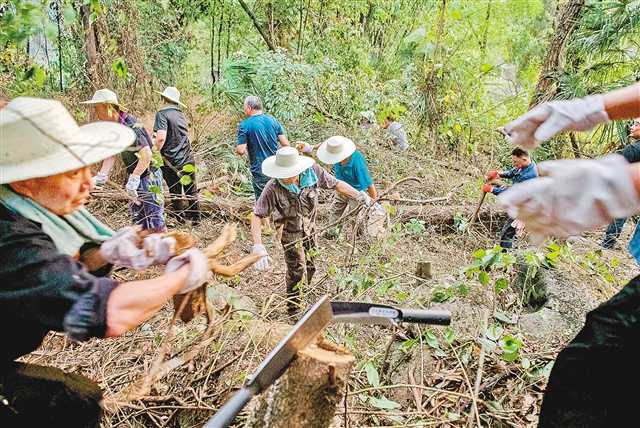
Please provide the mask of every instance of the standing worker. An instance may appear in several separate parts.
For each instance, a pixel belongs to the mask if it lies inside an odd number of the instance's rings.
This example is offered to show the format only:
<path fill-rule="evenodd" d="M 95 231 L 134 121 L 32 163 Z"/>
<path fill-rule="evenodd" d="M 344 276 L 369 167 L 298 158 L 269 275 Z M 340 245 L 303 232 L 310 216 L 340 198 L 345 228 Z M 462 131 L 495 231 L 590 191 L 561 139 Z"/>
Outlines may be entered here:
<path fill-rule="evenodd" d="M 131 200 L 129 206 L 134 224 L 140 225 L 145 231 L 160 232 L 167 230 L 164 219 L 164 204 L 162 195 L 152 191 L 152 187 L 159 191 L 162 187 L 162 171 L 151 164 L 152 150 L 152 140 L 144 126 L 132 115 L 128 113 L 118 102 L 117 94 L 108 89 L 101 89 L 95 92 L 91 100 L 81 103 L 93 105 L 98 119 L 102 121 L 117 122 L 126 126 L 133 130 L 136 137 L 131 148 L 122 152 L 121 156 L 127 171 L 128 177 L 125 189 Z M 107 182 L 111 170 L 115 162 L 115 157 L 112 156 L 104 160 L 95 180 L 95 185 L 101 185 Z"/>
<path fill-rule="evenodd" d="M 345 182 L 337 179 L 315 163 L 313 158 L 300 155 L 294 147 L 282 147 L 273 155 L 264 160 L 261 169 L 263 174 L 271 178 L 267 183 L 255 205 L 251 225 L 251 231 L 254 244 L 252 252 L 264 256 L 255 263 L 257 269 L 262 271 L 268 269 L 271 263 L 270 258 L 262 242 L 262 220 L 273 214 L 276 226 L 283 225 L 281 241 L 283 247 L 286 266 L 286 279 L 287 305 L 289 314 L 293 316 L 300 308 L 300 291 L 303 284 L 309 285 L 316 269 L 310 252 L 315 246 L 315 226 L 318 202 L 319 189 L 333 190 L 370 207 L 375 202 L 364 192 L 359 192 Z"/>
<path fill-rule="evenodd" d="M 356 149 L 354 142 L 348 138 L 341 136 L 333 136 L 322 143 L 318 149 L 317 154 L 318 158 L 325 164 L 333 166 L 333 172 L 336 178 L 347 183 L 358 191 L 365 191 L 373 200 L 377 199 L 377 192 L 374 184 L 369 172 L 365 158 L 360 151 Z M 355 201 L 347 196 L 336 192 L 331 208 L 330 224 L 334 224 Z M 337 236 L 338 227 L 328 230 L 330 237 Z"/>
<path fill-rule="evenodd" d="M 572 341 L 558 354 L 551 372 L 543 400 L 538 427 L 615 427 L 635 425 L 637 417 L 637 397 L 630 392 L 640 383 L 640 373 L 635 368 L 640 350 L 640 275 L 633 279 L 616 295 L 587 314 L 585 325 Z M 523 220 L 533 239 L 541 241 L 548 236 L 568 237 L 605 224 L 613 219 L 631 216 L 640 212 L 640 163 L 630 164 L 621 155 L 611 155 L 595 160 L 563 160 L 543 162 L 539 166 L 541 177 L 517 185 L 499 197 L 511 216 Z M 530 148 L 560 132 L 569 130 L 584 131 L 611 120 L 640 117 L 640 85 L 636 84 L 610 93 L 565 101 L 545 102 L 504 127 L 512 143 Z"/>
<path fill-rule="evenodd" d="M 201 212 L 199 208 L 195 163 L 189 138 L 187 121 L 180 107 L 185 105 L 180 102 L 180 93 L 176 87 L 167 87 L 161 94 L 162 105 L 156 114 L 153 128 L 156 138 L 155 148 L 160 152 L 163 158 L 162 175 L 168 186 L 171 197 L 172 212 L 179 218 L 189 220 L 194 227 L 201 222 Z M 181 177 L 189 177 L 185 179 Z"/>
<path fill-rule="evenodd" d="M 514 148 L 511 153 L 511 159 L 513 168 L 507 171 L 500 171 L 494 170 L 489 172 L 485 178 L 489 181 L 499 178 L 511 179 L 514 185 L 537 177 L 536 167 L 535 163 L 531 160 L 528 152 L 520 148 Z M 504 249 L 508 249 L 512 248 L 514 239 L 519 231 L 518 230 L 519 223 L 514 218 L 508 218 L 501 230 L 500 237 L 500 246 Z M 483 192 L 498 195 L 510 188 L 505 186 L 495 186 L 487 182 L 482 187 Z"/>
<path fill-rule="evenodd" d="M 50 331 L 64 332 L 71 339 L 76 341 L 119 336 L 139 326 L 159 311 L 173 295 L 191 291 L 205 283 L 209 269 L 206 257 L 198 249 L 190 249 L 175 258 L 175 239 L 154 234 L 144 237 L 144 250 L 137 247 L 138 235 L 131 226 L 114 233 L 83 208 L 93 186 L 90 166 L 124 150 L 132 144 L 136 136 L 130 128 L 111 122 L 96 122 L 79 127 L 61 103 L 53 100 L 18 97 L 0 110 L 0 133 L 5 156 L 0 156 L 0 296 L 0 322 L 3 326 L 0 353 L 0 427 L 58 427 L 79 428 L 98 427 L 100 422 L 102 392 L 96 382 L 80 374 L 64 372 L 60 369 L 17 361 L 22 357 L 36 350 Z M 140 261 L 145 262 L 137 268 L 166 263 L 165 273 L 155 278 L 121 283 L 106 276 L 114 264 L 133 266 Z"/>
<path fill-rule="evenodd" d="M 283 126 L 272 116 L 263 112 L 262 100 L 256 96 L 249 96 L 245 98 L 243 106 L 246 117 L 239 125 L 237 137 L 237 143 L 236 152 L 240 155 L 248 155 L 252 177 L 252 182 L 256 201 L 258 200 L 269 178 L 262 173 L 261 168 L 262 163 L 267 157 L 275 155 L 278 148 L 278 143 L 282 146 L 289 146 L 288 140 L 284 132 Z"/>

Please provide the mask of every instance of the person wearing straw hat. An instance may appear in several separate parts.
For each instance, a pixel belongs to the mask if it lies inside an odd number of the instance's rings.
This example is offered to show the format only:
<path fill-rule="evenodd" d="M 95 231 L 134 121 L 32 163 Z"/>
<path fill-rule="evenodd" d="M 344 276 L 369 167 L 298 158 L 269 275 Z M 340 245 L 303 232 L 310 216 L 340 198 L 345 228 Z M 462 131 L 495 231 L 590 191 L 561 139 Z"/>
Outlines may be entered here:
<path fill-rule="evenodd" d="M 134 224 L 139 225 L 145 230 L 156 232 L 167 231 L 164 219 L 164 202 L 161 194 L 162 182 L 162 171 L 151 164 L 152 150 L 152 140 L 144 126 L 119 103 L 117 96 L 114 92 L 108 89 L 101 89 L 95 92 L 91 100 L 82 102 L 82 104 L 93 105 L 98 119 L 104 121 L 118 122 L 128 127 L 134 131 L 136 138 L 131 148 L 121 152 L 121 156 L 126 168 L 128 177 L 125 189 L 131 200 L 129 206 Z M 105 160 L 95 178 L 96 185 L 104 184 L 107 180 L 116 158 L 112 157 Z"/>
<path fill-rule="evenodd" d="M 315 163 L 313 158 L 301 155 L 294 147 L 284 147 L 277 150 L 276 154 L 265 159 L 262 163 L 262 173 L 270 178 L 255 205 L 251 222 L 251 231 L 254 244 L 252 252 L 263 256 L 254 264 L 259 271 L 267 270 L 271 264 L 271 260 L 262 241 L 262 219 L 272 216 L 277 227 L 282 226 L 281 243 L 283 247 L 286 266 L 286 287 L 288 312 L 292 316 L 300 307 L 300 290 L 303 284 L 309 284 L 315 271 L 313 259 L 310 252 L 315 246 L 315 225 L 317 210 L 319 189 L 333 190 L 368 206 L 373 205 L 373 201 L 365 192 L 359 192 L 347 183 L 337 179 Z"/>
<path fill-rule="evenodd" d="M 174 87 L 168 87 L 162 92 L 157 92 L 161 95 L 162 105 L 156 114 L 153 129 L 156 137 L 155 147 L 161 154 L 165 165 L 161 167 L 163 177 L 169 188 L 173 213 L 177 216 L 191 221 L 192 225 L 198 225 L 201 219 L 201 212 L 199 208 L 196 178 L 195 163 L 190 141 L 187 121 L 180 107 L 186 107 L 180 100 L 180 91 Z"/>
<path fill-rule="evenodd" d="M 190 291 L 205 283 L 208 275 L 207 259 L 198 249 L 191 249 L 175 257 L 175 239 L 155 234 L 144 237 L 142 248 L 138 248 L 140 238 L 131 226 L 115 232 L 95 218 L 83 207 L 93 186 L 90 166 L 130 147 L 135 138 L 134 131 L 120 124 L 111 122 L 96 122 L 79 127 L 61 102 L 19 96 L 0 110 L 0 261 L 0 323 L 4 326 L 0 351 L 0 427 L 62 426 L 67 427 L 99 427 L 101 391 L 95 382 L 79 374 L 64 372 L 56 368 L 15 361 L 38 348 L 49 331 L 63 332 L 73 340 L 83 341 L 93 337 L 119 336 L 143 323 L 162 308 L 173 295 Z M 166 263 L 165 273 L 157 278 L 120 283 L 106 276 L 114 264 L 142 267 Z"/>
<path fill-rule="evenodd" d="M 333 136 L 322 143 L 319 147 L 317 153 L 318 159 L 325 164 L 333 166 L 333 172 L 336 178 L 346 182 L 358 191 L 365 191 L 373 200 L 377 199 L 377 192 L 375 186 L 371 177 L 364 157 L 361 152 L 356 149 L 356 145 L 351 139 L 341 136 Z M 336 193 L 331 208 L 330 224 L 335 223 L 344 214 L 345 210 L 353 204 L 352 200 L 339 193 Z M 330 237 L 336 235 L 337 229 L 332 227 L 329 232 Z"/>

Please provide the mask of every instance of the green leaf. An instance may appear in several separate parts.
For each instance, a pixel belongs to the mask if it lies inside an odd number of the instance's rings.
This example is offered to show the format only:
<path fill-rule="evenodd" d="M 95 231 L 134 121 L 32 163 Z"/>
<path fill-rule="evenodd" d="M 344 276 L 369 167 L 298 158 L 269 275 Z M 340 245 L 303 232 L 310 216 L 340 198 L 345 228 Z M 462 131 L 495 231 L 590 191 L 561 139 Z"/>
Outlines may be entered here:
<path fill-rule="evenodd" d="M 117 58 L 112 64 L 112 69 L 116 75 L 119 79 L 126 79 L 128 72 L 128 68 L 123 58 Z"/>
<path fill-rule="evenodd" d="M 370 397 L 369 400 L 370 404 L 375 407 L 381 409 L 397 409 L 401 407 L 399 403 L 392 401 L 388 399 L 383 396 L 383 397 L 378 398 L 374 397 Z"/>
<path fill-rule="evenodd" d="M 446 343 L 450 345 L 454 342 L 455 338 L 455 334 L 454 330 L 450 327 L 446 327 L 444 331 L 444 339 Z"/>
<path fill-rule="evenodd" d="M 490 278 L 487 272 L 485 271 L 480 271 L 478 277 L 479 282 L 484 286 L 485 286 L 489 283 L 490 279 Z"/>
<path fill-rule="evenodd" d="M 187 164 L 183 166 L 182 171 L 186 172 L 187 173 L 192 173 L 196 172 L 196 167 L 192 164 Z"/>
<path fill-rule="evenodd" d="M 495 283 L 495 291 L 498 292 L 499 292 L 506 289 L 507 288 L 509 284 L 507 279 L 505 278 L 499 278 Z"/>
<path fill-rule="evenodd" d="M 494 324 L 485 330 L 485 337 L 492 341 L 497 342 L 500 337 L 503 334 L 504 330 L 500 325 Z"/>
<path fill-rule="evenodd" d="M 70 24 L 74 21 L 76 17 L 76 13 L 74 9 L 71 5 L 67 5 L 64 9 L 63 13 L 63 17 L 64 21 L 66 24 Z"/>
<path fill-rule="evenodd" d="M 424 336 L 425 340 L 430 347 L 435 348 L 439 348 L 439 343 L 437 338 L 432 332 L 428 331 L 427 331 Z"/>
<path fill-rule="evenodd" d="M 482 73 L 486 73 L 490 72 L 493 68 L 494 67 L 490 64 L 484 63 L 480 65 L 480 70 Z"/>
<path fill-rule="evenodd" d="M 376 388 L 380 386 L 380 384 L 379 375 L 377 370 L 371 362 L 368 362 L 365 366 L 366 376 L 367 374 L 367 379 L 370 385 Z"/>
<path fill-rule="evenodd" d="M 181 185 L 186 186 L 190 185 L 192 182 L 192 178 L 188 175 L 184 175 L 180 177 L 180 181 L 179 179 Z"/>
<path fill-rule="evenodd" d="M 462 14 L 460 10 L 456 9 L 451 12 L 451 14 L 452 18 L 456 20 L 461 20 L 462 18 Z"/>

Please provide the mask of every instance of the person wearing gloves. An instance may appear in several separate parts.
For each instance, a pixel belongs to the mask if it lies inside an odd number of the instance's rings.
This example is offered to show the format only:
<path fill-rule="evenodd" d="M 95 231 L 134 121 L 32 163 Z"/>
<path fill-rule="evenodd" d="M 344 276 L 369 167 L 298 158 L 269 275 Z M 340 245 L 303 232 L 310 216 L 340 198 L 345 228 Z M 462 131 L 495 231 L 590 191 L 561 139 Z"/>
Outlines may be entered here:
<path fill-rule="evenodd" d="M 636 118 L 628 129 L 629 133 L 629 137 L 634 141 L 628 144 L 621 150 L 620 154 L 630 163 L 640 162 L 640 118 Z M 617 218 L 608 225 L 602 241 L 600 245 L 604 248 L 610 249 L 614 247 L 628 218 L 624 217 L 622 218 Z M 637 226 L 634 235 L 638 234 Z"/>
<path fill-rule="evenodd" d="M 397 121 L 394 116 L 388 116 L 384 118 L 382 128 L 386 130 L 388 136 L 393 143 L 395 149 L 403 151 L 408 149 L 409 145 L 407 135 L 402 124 Z"/>
<path fill-rule="evenodd" d="M 640 347 L 640 275 L 630 281 L 620 292 L 587 314 L 585 325 L 572 341 L 559 353 L 553 366 L 543 400 L 539 422 L 539 427 L 606 427 L 634 425 L 637 418 L 637 398 L 628 392 L 640 383 L 640 376 L 636 367 Z M 627 217 L 640 212 L 640 163 L 629 164 L 623 156 L 616 154 L 593 160 L 561 160 L 539 163 L 540 177 L 517 185 L 500 195 L 499 199 L 511 216 L 524 221 L 529 232 L 539 243 L 547 236 L 567 237 L 606 224 L 616 218 Z M 607 94 L 565 101 L 554 101 L 542 104 L 504 127 L 513 143 L 530 148 L 562 131 L 572 130 L 585 131 L 610 120 L 625 119 L 640 116 L 640 85 L 636 84 Z"/>
<path fill-rule="evenodd" d="M 482 187 L 483 192 L 498 195 L 510 188 L 506 186 L 496 186 L 489 183 L 493 180 L 500 178 L 510 179 L 514 185 L 537 177 L 536 164 L 531 160 L 528 152 L 520 148 L 515 147 L 511 153 L 512 169 L 505 171 L 500 171 L 494 170 L 489 172 L 486 177 L 487 181 Z M 518 232 L 518 222 L 512 218 L 508 218 L 501 230 L 500 237 L 500 246 L 504 249 L 508 249 L 512 248 L 514 239 Z"/>
<path fill-rule="evenodd" d="M 97 118 L 101 121 L 117 122 L 126 126 L 133 130 L 136 137 L 134 142 L 129 149 L 122 151 L 121 156 L 126 168 L 128 177 L 125 189 L 131 200 L 129 206 L 134 224 L 139 225 L 145 230 L 153 232 L 161 232 L 166 230 L 164 215 L 164 203 L 162 196 L 151 190 L 162 188 L 162 171 L 151 164 L 152 150 L 152 140 L 144 126 L 132 115 L 128 113 L 118 102 L 117 95 L 109 89 L 101 89 L 95 92 L 91 100 L 82 102 L 94 106 Z M 111 157 L 104 160 L 95 180 L 97 186 L 103 185 L 107 180 L 115 162 L 115 157 Z"/>
<path fill-rule="evenodd" d="M 333 190 L 370 207 L 374 202 L 368 194 L 358 191 L 345 182 L 337 179 L 315 163 L 313 158 L 300 155 L 294 147 L 284 147 L 263 161 L 261 170 L 263 174 L 271 178 L 265 186 L 254 208 L 251 224 L 251 231 L 254 245 L 252 252 L 264 256 L 255 263 L 257 270 L 264 271 L 270 267 L 271 260 L 262 241 L 262 220 L 272 215 L 276 226 L 283 226 L 281 241 L 283 247 L 286 266 L 286 288 L 288 313 L 293 316 L 300 308 L 299 287 L 310 283 L 315 270 L 314 263 L 309 251 L 315 247 L 315 226 L 318 202 L 319 189 Z"/>
<path fill-rule="evenodd" d="M 0 427 L 62 426 L 67 427 L 99 427 L 102 391 L 95 382 L 79 374 L 64 372 L 56 368 L 24 363 L 16 360 L 37 349 L 49 331 L 63 332 L 72 340 L 80 341 L 117 336 L 137 327 L 156 313 L 174 295 L 190 291 L 205 283 L 209 272 L 207 259 L 198 249 L 192 249 L 174 257 L 175 242 L 158 235 L 146 236 L 142 255 L 136 245 L 140 238 L 128 228 L 115 233 L 95 218 L 83 207 L 93 186 L 90 166 L 122 151 L 133 143 L 136 134 L 128 128 L 114 122 L 96 122 L 79 127 L 61 103 L 53 100 L 19 97 L 0 110 L 0 132 L 4 154 L 0 159 L 0 307 L 0 321 L 4 327 L 0 358 Z M 152 279 L 120 283 L 106 276 L 114 263 L 141 267 L 166 263 L 165 273 Z"/>
<path fill-rule="evenodd" d="M 196 175 L 195 170 L 188 168 L 185 172 L 185 165 L 196 166 L 189 138 L 187 121 L 180 107 L 185 105 L 180 102 L 180 93 L 176 87 L 167 87 L 161 94 L 162 105 L 156 114 L 153 129 L 156 137 L 155 148 L 161 153 L 164 163 L 162 167 L 162 175 L 167 184 L 171 197 L 171 203 L 173 211 L 179 218 L 189 220 L 194 226 L 199 224 L 201 219 L 201 212 L 199 208 Z M 188 184 L 182 184 L 181 179 L 184 175 L 189 177 Z"/>
<path fill-rule="evenodd" d="M 336 178 L 347 183 L 355 189 L 359 191 L 365 191 L 373 200 L 377 199 L 377 192 L 374 184 L 369 172 L 365 158 L 360 151 L 356 149 L 356 146 L 352 140 L 342 136 L 333 136 L 322 143 L 319 147 L 317 153 L 318 159 L 325 164 L 333 166 L 333 173 Z M 356 201 L 340 193 L 336 193 L 331 208 L 330 224 L 335 223 Z M 337 229 L 334 229 L 330 235 L 337 235 Z"/>

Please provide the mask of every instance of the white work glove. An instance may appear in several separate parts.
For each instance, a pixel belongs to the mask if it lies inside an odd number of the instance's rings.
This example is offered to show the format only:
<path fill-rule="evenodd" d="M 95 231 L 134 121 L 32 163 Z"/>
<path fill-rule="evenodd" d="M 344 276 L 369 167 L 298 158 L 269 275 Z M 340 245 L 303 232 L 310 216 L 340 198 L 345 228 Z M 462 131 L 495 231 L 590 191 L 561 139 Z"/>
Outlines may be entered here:
<path fill-rule="evenodd" d="M 297 144 L 297 148 L 300 152 L 305 153 L 309 153 L 313 152 L 313 146 L 306 142 L 300 142 Z"/>
<path fill-rule="evenodd" d="M 534 243 L 541 243 L 547 236 L 568 237 L 607 223 L 616 218 L 627 217 L 637 212 L 640 208 L 640 198 L 636 190 L 625 158 L 619 155 L 611 155 L 595 160 L 561 160 L 543 162 L 538 166 L 544 176 L 514 185 L 508 190 L 499 195 L 498 200 L 507 210 L 511 217 L 523 221 Z"/>
<path fill-rule="evenodd" d="M 155 233 L 157 234 L 151 234 L 145 237 L 143 241 L 143 249 L 147 256 L 148 256 L 153 260 L 153 264 L 166 264 L 168 260 L 176 255 L 176 247 L 177 243 L 175 238 L 171 236 L 165 236 Z"/>
<path fill-rule="evenodd" d="M 138 247 L 140 239 L 138 235 L 138 231 L 135 227 L 130 226 L 117 230 L 116 234 L 102 243 L 100 249 L 100 253 L 103 259 L 109 263 L 119 266 L 129 267 L 138 270 L 143 269 L 153 264 L 153 259 L 147 255 L 144 250 Z"/>
<path fill-rule="evenodd" d="M 255 262 L 254 267 L 259 271 L 263 271 L 267 270 L 271 267 L 272 259 L 268 254 L 266 249 L 264 245 L 260 244 L 254 244 L 252 248 L 252 253 L 263 256 L 259 260 Z"/>
<path fill-rule="evenodd" d="M 125 187 L 127 194 L 131 196 L 132 198 L 137 199 L 138 199 L 138 194 L 137 190 L 140 184 L 140 176 L 132 174 L 129 177 Z"/>
<path fill-rule="evenodd" d="M 105 185 L 108 180 L 108 176 L 107 174 L 102 172 L 98 172 L 93 178 L 94 184 L 96 187 L 100 187 L 104 185 Z"/>
<path fill-rule="evenodd" d="M 534 149 L 541 142 L 549 139 L 558 133 L 566 130 L 585 131 L 610 120 L 604 108 L 604 99 L 602 95 L 595 95 L 566 101 L 556 101 L 546 102 L 535 107 L 531 110 L 505 126 L 504 131 L 508 134 L 508 138 L 512 144 L 528 149 Z"/>
<path fill-rule="evenodd" d="M 367 207 L 369 207 L 374 204 L 374 200 L 364 191 L 360 191 L 356 199 L 358 202 L 366 206 Z"/>
<path fill-rule="evenodd" d="M 190 272 L 184 286 L 177 294 L 185 294 L 198 288 L 210 280 L 211 276 L 207 257 L 199 249 L 191 248 L 178 256 L 174 257 L 168 261 L 165 269 L 165 273 L 168 273 L 176 271 L 183 266 L 188 264 L 190 268 Z"/>

